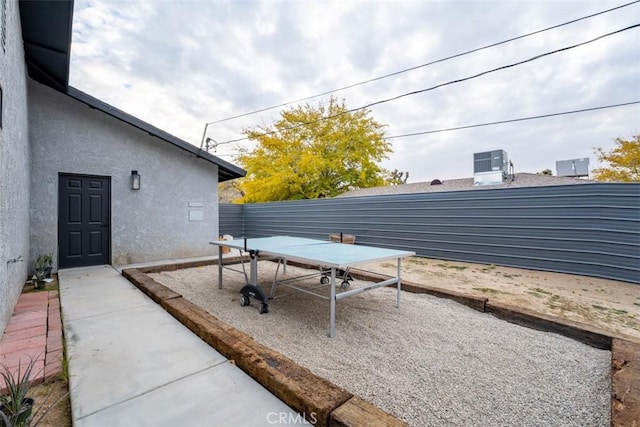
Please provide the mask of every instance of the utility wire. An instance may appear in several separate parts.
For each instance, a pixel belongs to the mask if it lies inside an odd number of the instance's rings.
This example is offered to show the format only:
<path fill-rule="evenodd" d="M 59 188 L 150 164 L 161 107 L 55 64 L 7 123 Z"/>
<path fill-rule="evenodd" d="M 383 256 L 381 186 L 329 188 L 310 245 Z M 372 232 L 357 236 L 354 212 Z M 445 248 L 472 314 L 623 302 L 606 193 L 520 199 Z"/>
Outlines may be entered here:
<path fill-rule="evenodd" d="M 593 111 L 631 105 L 640 104 L 640 101 L 631 101 L 631 102 L 609 105 L 562 112 L 520 118 L 497 121 L 471 125 L 426 131 L 397 135 L 385 137 L 385 139 L 394 139 L 445 132 L 495 125 L 509 123 L 545 118 Z"/>
<path fill-rule="evenodd" d="M 632 105 L 640 104 L 640 99 L 639 101 L 635 101 L 596 107 L 546 114 L 534 116 L 490 122 L 478 124 L 454 127 L 427 131 L 423 131 L 397 135 L 389 136 L 384 137 L 386 140 L 397 139 L 446 132 L 482 127 L 518 122 L 567 115 L 594 111 Z M 230 156 L 234 156 L 237 154 L 221 154 L 217 157 Z"/>
<path fill-rule="evenodd" d="M 206 123 L 209 125 L 220 123 L 286 106 L 352 88 L 391 77 L 439 63 L 504 44 L 555 29 L 610 12 L 638 3 L 640 0 L 636 0 L 622 5 L 566 22 L 502 41 L 494 43 L 453 55 L 443 58 L 384 75 L 331 90 L 314 95 L 272 106 L 259 109 L 245 113 Z"/>
<path fill-rule="evenodd" d="M 276 133 L 314 124 L 327 120 L 333 119 L 344 115 L 385 103 L 397 100 L 406 97 L 430 91 L 446 86 L 470 80 L 498 71 L 510 68 L 530 62 L 554 54 L 562 52 L 594 42 L 609 36 L 640 27 L 640 24 L 636 24 L 597 37 L 593 39 L 583 42 L 541 54 L 525 60 L 499 67 L 482 72 L 471 76 L 451 81 L 427 88 L 402 94 L 394 97 L 385 99 L 367 104 L 361 107 L 350 109 L 343 112 L 308 122 L 300 123 L 296 125 L 273 131 L 264 132 L 259 135 L 263 136 L 276 134 Z M 238 142 L 250 139 L 249 136 L 220 142 L 219 145 Z"/>
<path fill-rule="evenodd" d="M 354 110 L 355 111 L 399 99 L 409 96 L 429 91 L 445 86 L 470 80 L 487 74 L 521 65 L 554 54 L 565 51 L 594 42 L 606 37 L 639 27 L 640 27 L 640 24 L 636 24 L 619 30 L 602 35 L 590 40 L 542 54 L 533 57 L 528 59 L 511 64 L 499 67 L 464 78 L 455 80 L 425 89 L 414 91 L 383 100 L 371 103 Z"/>

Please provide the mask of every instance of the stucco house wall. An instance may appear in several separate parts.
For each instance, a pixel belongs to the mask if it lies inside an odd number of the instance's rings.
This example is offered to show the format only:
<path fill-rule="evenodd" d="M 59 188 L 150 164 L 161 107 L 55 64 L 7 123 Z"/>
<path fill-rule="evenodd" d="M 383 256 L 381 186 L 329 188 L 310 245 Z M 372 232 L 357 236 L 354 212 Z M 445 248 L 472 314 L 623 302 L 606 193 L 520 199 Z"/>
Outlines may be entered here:
<path fill-rule="evenodd" d="M 79 101 L 31 80 L 28 84 L 29 102 L 29 127 L 31 146 L 31 242 L 30 259 L 32 263 L 39 254 L 55 252 L 54 271 L 57 265 L 58 225 L 58 173 L 66 173 L 107 176 L 111 178 L 111 264 L 116 265 L 176 258 L 210 255 L 214 252 L 208 242 L 218 236 L 218 210 L 217 197 L 218 167 L 124 122 L 90 107 Z M 131 170 L 137 170 L 141 176 L 141 190 L 131 190 Z"/>
<path fill-rule="evenodd" d="M 0 141 L 0 334 L 4 331 L 23 286 L 28 272 L 29 238 L 29 188 L 30 176 L 25 58 L 21 33 L 18 1 L 0 1 L 0 7 L 5 7 L 5 45 L 0 47 L 0 87 L 2 91 Z M 23 261 L 12 262 L 21 256 Z"/>

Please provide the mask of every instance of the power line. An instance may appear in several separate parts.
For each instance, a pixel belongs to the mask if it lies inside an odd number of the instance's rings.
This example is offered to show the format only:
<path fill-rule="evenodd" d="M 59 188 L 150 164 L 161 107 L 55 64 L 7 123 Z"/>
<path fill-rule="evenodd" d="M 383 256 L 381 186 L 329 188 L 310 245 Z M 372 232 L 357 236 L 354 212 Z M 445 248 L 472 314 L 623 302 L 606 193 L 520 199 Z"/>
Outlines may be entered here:
<path fill-rule="evenodd" d="M 524 121 L 567 115 L 594 111 L 626 106 L 640 104 L 640 100 L 622 103 L 603 106 L 586 108 L 582 109 L 532 116 L 520 118 L 503 120 L 470 125 L 426 131 L 425 131 L 389 136 L 385 136 L 385 139 L 396 139 L 431 134 L 482 127 Z M 236 154 L 224 154 L 219 156 L 233 156 Z"/>
<path fill-rule="evenodd" d="M 640 0 L 636 0 L 616 7 L 575 19 L 559 24 L 539 30 L 515 37 L 456 54 L 443 58 L 387 74 L 377 77 L 362 81 L 314 95 L 272 106 L 259 109 L 245 113 L 206 123 L 209 125 L 220 123 L 282 107 L 334 93 L 359 86 L 402 74 L 411 71 L 460 57 L 504 44 L 555 29 L 610 12 L 638 3 Z"/>
<path fill-rule="evenodd" d="M 631 105 L 640 104 L 640 101 L 633 101 L 631 102 L 595 107 L 569 111 L 532 116 L 521 118 L 512 119 L 490 122 L 478 124 L 449 128 L 426 131 L 397 135 L 385 137 L 385 139 L 394 139 L 445 132 L 495 125 L 531 120 L 580 113 L 606 109 Z"/>
<path fill-rule="evenodd" d="M 284 131 L 296 129 L 300 127 L 307 126 L 339 117 L 343 115 L 351 113 L 385 103 L 397 100 L 406 97 L 434 90 L 446 86 L 470 80 L 492 73 L 534 61 L 541 58 L 576 48 L 599 40 L 609 36 L 640 27 L 640 23 L 602 35 L 590 40 L 541 54 L 525 60 L 499 67 L 482 72 L 471 76 L 451 81 L 427 88 L 402 94 L 394 97 L 385 99 L 367 104 L 361 107 L 350 109 L 334 115 L 323 117 L 313 121 L 300 123 L 296 125 L 273 131 L 264 132 L 260 134 L 261 136 L 272 135 Z M 220 142 L 219 145 L 238 142 L 250 139 L 249 136 Z"/>
<path fill-rule="evenodd" d="M 366 108 L 399 99 L 409 96 L 429 91 L 445 86 L 470 80 L 487 74 L 521 65 L 547 56 L 579 47 L 599 40 L 606 37 L 639 27 L 640 27 L 640 24 L 636 24 L 619 30 L 602 35 L 590 40 L 542 54 L 533 57 L 528 59 L 482 72 L 469 77 L 455 80 L 425 89 L 414 91 L 399 95 L 398 96 L 371 103 L 357 109 L 355 110 Z"/>

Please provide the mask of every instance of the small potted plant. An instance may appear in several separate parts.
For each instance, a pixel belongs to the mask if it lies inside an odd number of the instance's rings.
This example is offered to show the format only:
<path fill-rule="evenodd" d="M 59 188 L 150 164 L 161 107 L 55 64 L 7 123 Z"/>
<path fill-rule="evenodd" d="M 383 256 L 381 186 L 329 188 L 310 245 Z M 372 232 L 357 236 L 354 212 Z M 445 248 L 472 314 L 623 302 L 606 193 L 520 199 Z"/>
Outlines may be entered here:
<path fill-rule="evenodd" d="M 53 259 L 53 253 L 51 253 L 43 255 L 43 260 L 45 264 L 45 278 L 49 279 L 50 278 L 51 278 Z"/>
<path fill-rule="evenodd" d="M 37 359 L 32 358 L 23 371 L 20 363 L 16 372 L 13 372 L 5 366 L 2 366 L 2 371 L 0 374 L 4 380 L 6 390 L 6 394 L 0 396 L 0 427 L 29 426 L 31 422 L 31 417 L 34 401 L 32 398 L 27 397 L 30 387 L 30 381 L 31 373 Z"/>
<path fill-rule="evenodd" d="M 39 255 L 36 260 L 35 267 L 35 275 L 33 276 L 34 286 L 37 289 L 43 289 L 45 286 L 45 279 L 50 277 L 52 269 L 53 254 L 46 254 L 42 255 Z"/>

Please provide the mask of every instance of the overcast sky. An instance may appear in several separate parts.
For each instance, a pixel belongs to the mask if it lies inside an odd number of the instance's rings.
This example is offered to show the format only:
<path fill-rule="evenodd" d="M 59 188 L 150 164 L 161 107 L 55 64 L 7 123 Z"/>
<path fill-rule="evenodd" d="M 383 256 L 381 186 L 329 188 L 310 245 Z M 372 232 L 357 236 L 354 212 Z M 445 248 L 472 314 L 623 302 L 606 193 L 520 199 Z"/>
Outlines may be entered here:
<path fill-rule="evenodd" d="M 441 59 L 616 7 L 630 1 L 545 0 L 475 1 L 236 1 L 134 1 L 75 0 L 70 78 L 71 85 L 199 147 L 205 123 L 303 98 Z M 640 28 L 634 28 L 585 45 L 504 70 L 372 107 L 372 117 L 387 125 L 386 136 L 392 136 L 618 104 L 640 100 Z M 597 166 L 593 147 L 611 148 L 615 137 L 629 138 L 640 132 L 640 104 L 592 112 L 417 136 L 390 139 L 394 151 L 382 166 L 410 172 L 409 182 L 470 177 L 473 173 L 473 153 L 503 148 L 519 173 L 555 169 L 555 160 L 590 157 L 592 167 Z M 336 93 L 352 108 L 467 77 L 585 41 L 640 23 L 639 3 L 569 25 Z M 208 126 L 207 135 L 219 142 L 243 137 L 241 129 L 271 123 L 279 117 L 279 108 Z M 246 141 L 220 145 L 216 153 L 231 163 L 238 146 L 250 144 Z M 320 97 L 306 102 L 318 103 Z"/>

